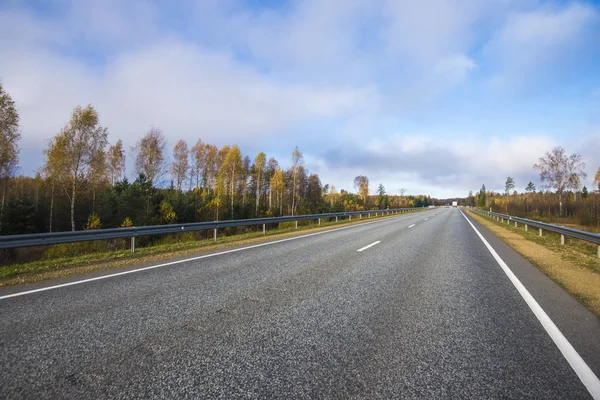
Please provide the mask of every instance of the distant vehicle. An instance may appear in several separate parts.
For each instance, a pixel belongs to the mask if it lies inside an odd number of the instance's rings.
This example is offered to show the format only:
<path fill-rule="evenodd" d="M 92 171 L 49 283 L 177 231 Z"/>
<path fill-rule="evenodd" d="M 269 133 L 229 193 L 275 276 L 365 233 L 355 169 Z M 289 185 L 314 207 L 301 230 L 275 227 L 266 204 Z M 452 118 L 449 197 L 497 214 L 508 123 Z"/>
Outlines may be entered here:
<path fill-rule="evenodd" d="M 435 208 L 435 206 L 433 205 L 429 205 L 428 209 L 429 208 Z"/>
<path fill-rule="evenodd" d="M 453 201 L 452 203 L 452 207 L 457 207 L 458 205 L 457 201 Z"/>

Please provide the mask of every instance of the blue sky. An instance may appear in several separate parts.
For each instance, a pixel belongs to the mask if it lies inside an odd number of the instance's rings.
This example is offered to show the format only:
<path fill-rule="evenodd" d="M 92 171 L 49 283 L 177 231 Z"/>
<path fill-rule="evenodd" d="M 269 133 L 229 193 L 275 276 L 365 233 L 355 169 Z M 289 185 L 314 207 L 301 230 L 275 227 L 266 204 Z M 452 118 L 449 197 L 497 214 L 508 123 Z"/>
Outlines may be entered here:
<path fill-rule="evenodd" d="M 180 137 L 192 145 L 198 139 L 221 146 L 236 143 L 252 158 L 262 150 L 286 167 L 295 144 L 304 154 L 307 168 L 338 188 L 352 189 L 354 175 L 368 175 L 373 191 L 380 182 L 394 195 L 401 188 L 438 197 L 464 196 L 484 185 L 500 191 L 507 176 L 513 176 L 520 190 L 531 180 L 540 183 L 531 165 L 556 144 L 583 155 L 588 167 L 587 185 L 600 165 L 600 4 L 596 2 L 514 0 L 432 0 L 415 2 L 387 0 L 192 1 L 90 0 L 10 0 L 0 3 L 0 79 L 18 105 L 22 119 L 22 173 L 31 174 L 43 161 L 41 154 L 47 140 L 66 123 L 75 105 L 92 103 L 100 113 L 102 124 L 108 127 L 110 142 L 122 139 L 129 148 L 152 126 L 162 129 L 172 147 Z"/>

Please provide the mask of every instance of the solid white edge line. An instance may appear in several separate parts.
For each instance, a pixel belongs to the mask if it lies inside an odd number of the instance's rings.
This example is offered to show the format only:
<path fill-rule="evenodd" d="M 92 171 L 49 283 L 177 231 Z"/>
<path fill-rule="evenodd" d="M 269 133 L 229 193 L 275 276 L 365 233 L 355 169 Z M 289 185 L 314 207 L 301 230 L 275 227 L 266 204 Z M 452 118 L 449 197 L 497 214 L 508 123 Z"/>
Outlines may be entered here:
<path fill-rule="evenodd" d="M 361 252 L 367 249 L 380 243 L 382 241 L 377 241 L 375 242 L 374 242 L 368 245 L 357 250 L 357 252 Z"/>
<path fill-rule="evenodd" d="M 391 220 L 387 218 L 385 219 L 377 220 L 344 227 L 337 228 L 288 238 L 265 243 L 260 243 L 255 245 L 208 254 L 151 266 L 96 277 L 41 288 L 0 296 L 0 300 L 46 291 L 66 287 L 110 278 L 149 270 L 182 263 L 221 255 L 260 247 L 304 238 L 363 226 Z M 406 216 L 411 214 L 401 214 L 390 219 Z"/>
<path fill-rule="evenodd" d="M 594 399 L 600 399 L 600 381 L 597 377 L 546 313 L 497 253 L 460 209 L 461 213 L 479 237 L 513 284 L 551 338 Z"/>
<path fill-rule="evenodd" d="M 417 224 L 413 224 L 409 226 L 407 227 L 410 228 L 411 228 L 415 226 Z"/>

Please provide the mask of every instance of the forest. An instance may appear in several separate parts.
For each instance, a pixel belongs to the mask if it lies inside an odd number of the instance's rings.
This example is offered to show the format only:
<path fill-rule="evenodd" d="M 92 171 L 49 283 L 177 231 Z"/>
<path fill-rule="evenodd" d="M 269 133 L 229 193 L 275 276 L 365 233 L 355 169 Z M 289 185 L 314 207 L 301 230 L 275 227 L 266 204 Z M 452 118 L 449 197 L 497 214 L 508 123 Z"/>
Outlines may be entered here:
<path fill-rule="evenodd" d="M 513 178 L 509 176 L 504 183 L 505 189 L 503 193 L 486 190 L 485 184 L 477 193 L 470 192 L 465 201 L 466 205 L 516 216 L 600 232 L 600 166 L 595 173 L 593 183 L 594 187 L 590 190 L 580 182 L 588 176 L 585 171 L 586 165 L 579 154 L 568 154 L 563 147 L 555 147 L 545 153 L 533 167 L 540 173 L 540 188 L 533 182 L 529 181 L 521 192 L 516 190 L 517 184 Z"/>
<path fill-rule="evenodd" d="M 303 153 L 296 147 L 291 153 L 288 168 L 283 168 L 278 161 L 262 152 L 251 156 L 243 154 L 236 144 L 218 147 L 198 139 L 194 144 L 179 140 L 171 148 L 161 129 L 154 127 L 142 135 L 131 150 L 136 178 L 130 181 L 125 175 L 126 151 L 121 140 L 108 144 L 108 127 L 102 126 L 98 112 L 92 105 L 75 107 L 67 123 L 45 146 L 42 166 L 33 177 L 19 174 L 19 114 L 13 101 L 0 84 L 0 175 L 2 193 L 0 207 L 0 233 L 4 235 L 87 229 L 93 229 L 218 220 L 405 207 L 419 207 L 434 204 L 435 200 L 427 196 L 389 196 L 381 183 L 371 196 L 368 176 L 358 176 L 353 179 L 355 193 L 322 183 L 318 175 L 305 169 Z"/>

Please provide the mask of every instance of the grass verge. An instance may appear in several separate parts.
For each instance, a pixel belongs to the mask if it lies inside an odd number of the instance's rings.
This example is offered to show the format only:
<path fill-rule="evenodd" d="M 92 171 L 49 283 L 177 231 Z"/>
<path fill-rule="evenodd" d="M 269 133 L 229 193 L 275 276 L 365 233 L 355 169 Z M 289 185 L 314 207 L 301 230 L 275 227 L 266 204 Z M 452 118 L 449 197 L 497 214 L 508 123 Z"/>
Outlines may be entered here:
<path fill-rule="evenodd" d="M 276 239 L 286 238 L 308 233 L 321 231 L 342 225 L 352 225 L 380 219 L 392 218 L 399 214 L 391 215 L 349 220 L 345 219 L 338 222 L 322 222 L 321 227 L 311 221 L 299 221 L 297 230 L 294 224 L 289 224 L 284 228 L 268 230 L 263 235 L 262 230 L 244 234 L 219 237 L 217 243 L 213 240 L 204 240 L 184 241 L 147 247 L 137 248 L 134 255 L 130 250 L 122 250 L 100 253 L 89 254 L 73 257 L 37 261 L 0 267 L 0 287 L 18 284 L 30 283 L 45 280 L 61 278 L 92 272 L 126 267 L 135 264 L 142 264 L 223 249 L 235 246 L 254 244 Z"/>
<path fill-rule="evenodd" d="M 545 230 L 540 238 L 538 229 L 534 228 L 525 231 L 523 225 L 516 227 L 512 224 L 503 223 L 483 216 L 470 210 L 466 210 L 472 217 L 519 253 L 593 312 L 600 318 L 600 260 L 596 253 L 597 249 L 595 245 L 580 240 L 567 238 L 564 245 L 560 245 L 560 235 Z"/>

